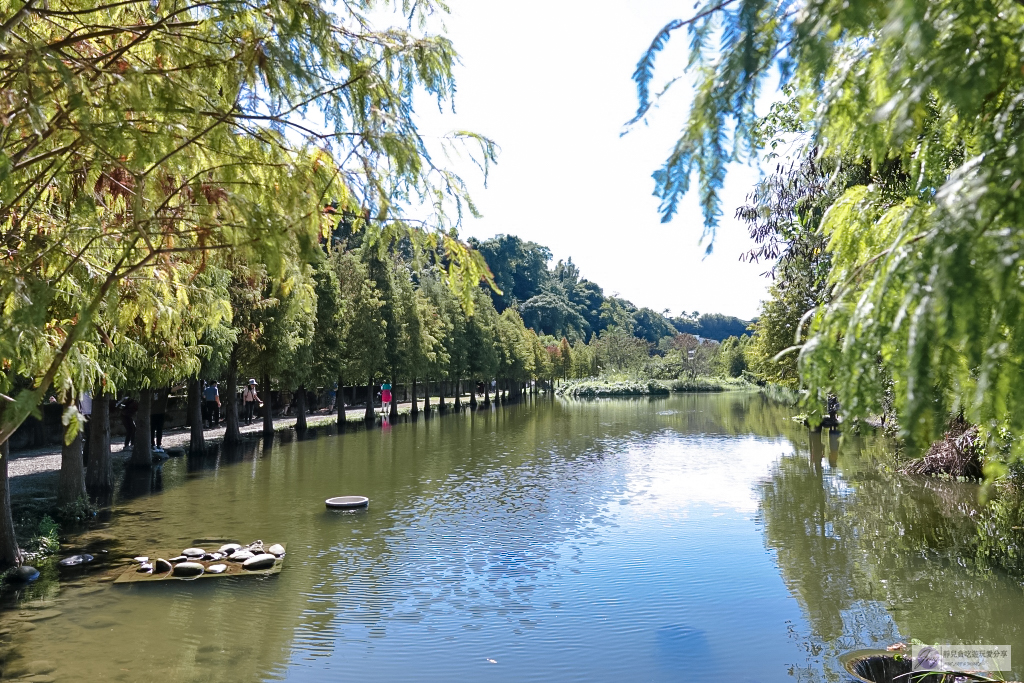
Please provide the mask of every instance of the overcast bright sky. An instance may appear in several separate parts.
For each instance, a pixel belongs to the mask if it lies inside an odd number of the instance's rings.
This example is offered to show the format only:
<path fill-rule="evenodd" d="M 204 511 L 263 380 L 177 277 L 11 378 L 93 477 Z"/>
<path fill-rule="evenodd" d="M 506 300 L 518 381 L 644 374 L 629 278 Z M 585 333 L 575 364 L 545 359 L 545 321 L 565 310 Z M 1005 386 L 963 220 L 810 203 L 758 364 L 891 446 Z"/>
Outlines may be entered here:
<path fill-rule="evenodd" d="M 661 0 L 528 0 L 514 1 L 451 0 L 452 14 L 445 19 L 448 34 L 463 59 L 457 73 L 456 114 L 437 115 L 436 107 L 420 106 L 424 133 L 428 135 L 466 128 L 493 138 L 502 149 L 486 190 L 474 181 L 474 198 L 485 217 L 465 220 L 461 235 L 485 238 L 505 232 L 548 246 L 556 259 L 571 257 L 585 277 L 637 304 L 657 310 L 715 312 L 751 318 L 766 295 L 765 265 L 741 263 L 737 257 L 752 245 L 743 226 L 731 217 L 759 175 L 754 168 L 733 167 L 724 192 L 723 216 L 712 256 L 705 257 L 701 244 L 702 220 L 695 195 L 689 196 L 673 222 L 661 224 L 651 178 L 677 137 L 690 101 L 690 85 L 680 80 L 648 122 L 622 138 L 623 124 L 636 112 L 636 92 L 631 76 L 637 61 L 657 31 L 670 20 L 690 13 L 691 3 Z M 660 82 L 682 73 L 688 35 L 681 31 L 658 61 Z M 480 174 L 467 164 L 459 169 L 469 179 Z"/>

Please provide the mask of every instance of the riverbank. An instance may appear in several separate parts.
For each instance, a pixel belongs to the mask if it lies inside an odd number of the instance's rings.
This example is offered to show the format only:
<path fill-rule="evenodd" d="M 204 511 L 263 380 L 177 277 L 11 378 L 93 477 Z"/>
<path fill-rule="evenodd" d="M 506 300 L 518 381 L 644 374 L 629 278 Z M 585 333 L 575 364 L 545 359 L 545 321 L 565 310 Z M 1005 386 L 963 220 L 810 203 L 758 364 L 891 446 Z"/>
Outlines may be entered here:
<path fill-rule="evenodd" d="M 565 381 L 556 388 L 556 395 L 574 398 L 590 398 L 667 395 L 674 393 L 718 392 L 732 390 L 753 390 L 757 387 L 739 378 L 699 377 L 694 379 L 660 380 L 646 380 L 631 378 L 622 379 L 608 378 L 594 378 Z"/>
<path fill-rule="evenodd" d="M 12 513 L 21 548 L 30 552 L 36 550 L 43 533 L 40 527 L 49 518 L 57 516 L 56 499 L 62 455 L 59 447 L 50 446 L 13 452 L 9 456 L 8 473 L 12 502 Z M 178 427 L 164 432 L 162 444 L 168 456 L 173 457 L 184 454 L 189 448 L 191 436 L 189 427 Z M 338 416 L 336 412 L 325 410 L 307 413 L 307 429 L 336 429 Z M 131 450 L 123 450 L 120 438 L 112 444 L 111 457 L 116 479 L 124 479 L 126 463 L 131 458 Z M 366 429 L 365 406 L 356 406 L 345 410 L 346 432 Z M 251 425 L 239 424 L 243 446 L 262 440 L 263 420 L 256 420 Z M 226 428 L 223 424 L 215 428 L 204 429 L 204 439 L 208 450 L 212 450 L 220 447 L 224 439 Z M 297 419 L 295 415 L 274 418 L 274 434 L 293 432 Z M 411 412 L 412 402 L 398 402 L 399 417 L 407 420 Z M 465 393 L 461 398 L 462 404 L 468 408 L 470 396 Z M 435 414 L 439 411 L 436 399 L 431 403 L 431 412 Z M 453 397 L 447 397 L 447 411 L 452 412 Z M 380 411 L 378 407 L 375 411 L 379 425 Z"/>

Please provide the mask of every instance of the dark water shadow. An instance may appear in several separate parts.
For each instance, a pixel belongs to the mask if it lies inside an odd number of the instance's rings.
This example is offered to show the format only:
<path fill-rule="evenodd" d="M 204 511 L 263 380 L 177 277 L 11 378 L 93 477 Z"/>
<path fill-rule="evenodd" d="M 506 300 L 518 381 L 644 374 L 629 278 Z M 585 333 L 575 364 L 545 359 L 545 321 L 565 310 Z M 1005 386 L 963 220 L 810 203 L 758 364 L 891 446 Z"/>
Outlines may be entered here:
<path fill-rule="evenodd" d="M 147 496 L 163 490 L 163 465 L 156 465 L 150 468 L 139 468 L 125 467 L 120 484 L 117 488 L 118 492 L 117 498 L 121 501 Z"/>

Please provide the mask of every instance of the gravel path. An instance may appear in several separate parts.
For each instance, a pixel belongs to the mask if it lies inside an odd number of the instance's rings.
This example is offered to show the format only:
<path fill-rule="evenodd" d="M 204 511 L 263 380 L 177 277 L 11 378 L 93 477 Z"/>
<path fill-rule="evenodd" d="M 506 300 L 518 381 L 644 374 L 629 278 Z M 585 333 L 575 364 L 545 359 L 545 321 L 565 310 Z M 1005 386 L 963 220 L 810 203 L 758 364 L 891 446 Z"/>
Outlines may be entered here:
<path fill-rule="evenodd" d="M 43 448 L 18 451 L 11 454 L 8 466 L 8 475 L 10 479 L 49 472 L 58 472 L 61 465 L 61 453 L 59 447 L 51 446 Z M 190 429 L 185 427 L 164 431 L 163 448 L 188 447 L 190 439 Z M 336 414 L 323 411 L 309 414 L 307 418 L 311 426 L 336 419 Z M 208 444 L 222 440 L 226 429 L 223 425 L 216 428 L 203 430 Z M 120 437 L 111 444 L 112 456 L 115 460 L 126 459 L 130 456 L 130 451 L 123 451 Z M 259 435 L 262 431 L 262 419 L 248 426 L 240 424 L 241 434 Z M 275 431 L 294 426 L 296 417 L 281 417 L 274 420 Z M 361 420 L 364 414 L 364 408 L 359 408 L 346 410 L 346 419 L 351 420 Z"/>

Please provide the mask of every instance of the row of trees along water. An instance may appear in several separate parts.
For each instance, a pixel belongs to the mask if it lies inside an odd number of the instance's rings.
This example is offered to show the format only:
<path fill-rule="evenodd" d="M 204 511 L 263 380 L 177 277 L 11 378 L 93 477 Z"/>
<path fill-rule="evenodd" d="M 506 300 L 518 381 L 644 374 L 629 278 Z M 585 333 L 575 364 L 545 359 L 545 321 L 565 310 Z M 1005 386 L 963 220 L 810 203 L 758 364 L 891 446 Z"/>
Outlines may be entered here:
<path fill-rule="evenodd" d="M 447 150 L 471 155 L 485 174 L 495 152 L 488 139 L 462 131 L 427 143 L 415 128 L 413 97 L 445 107 L 455 92 L 451 69 L 458 57 L 449 41 L 424 30 L 429 16 L 446 8 L 430 0 L 394 4 L 396 26 L 378 30 L 365 14 L 378 4 L 361 0 L 327 3 L 293 0 L 31 1 L 0 6 L 0 449 L 0 566 L 19 564 L 6 475 L 9 437 L 49 393 L 64 405 L 65 451 L 81 451 L 77 397 L 89 390 L 97 397 L 137 391 L 146 403 L 149 389 L 182 378 L 196 378 L 223 366 L 226 376 L 244 371 L 301 384 L 347 372 L 366 380 L 378 373 L 454 372 L 473 363 L 494 363 L 494 374 L 516 379 L 529 375 L 530 338 L 513 312 L 491 322 L 506 354 L 476 359 L 472 345 L 437 347 L 483 300 L 477 283 L 489 277 L 484 260 L 457 239 L 455 229 L 464 214 L 476 212 L 461 178 L 435 161 Z M 63 501 L 84 496 L 86 483 L 74 457 L 65 457 L 60 486 Z M 109 466 L 89 464 L 89 485 L 95 492 L 110 488 Z M 149 467 L 147 424 L 141 424 L 135 463 Z M 339 221 L 350 235 L 333 242 Z"/>
<path fill-rule="evenodd" d="M 466 131 L 427 141 L 416 128 L 413 100 L 447 106 L 456 90 L 451 70 L 458 57 L 448 39 L 426 32 L 430 15 L 447 9 L 433 0 L 393 3 L 397 25 L 378 30 L 367 16 L 378 4 L 367 0 L 324 3 L 301 0 L 31 1 L 0 7 L 0 471 L 0 566 L 16 565 L 22 559 L 14 534 L 6 469 L 10 436 L 47 396 L 62 403 L 66 453 L 79 453 L 81 433 L 77 399 L 88 390 L 97 398 L 131 391 L 141 397 L 137 466 L 149 467 L 147 409 L 150 389 L 187 377 L 194 400 L 199 378 L 222 374 L 231 387 L 244 373 L 283 386 L 371 382 L 374 377 L 434 378 L 497 377 L 514 382 L 555 372 L 548 348 L 519 316 L 540 310 L 533 294 L 502 307 L 478 285 L 491 281 L 484 256 L 456 238 L 462 216 L 477 213 L 461 177 L 437 162 L 448 152 L 471 156 L 485 176 L 496 152 L 491 140 Z M 83 473 L 77 457 L 65 457 L 60 486 L 63 502 L 110 488 L 110 467 L 101 460 Z M 567 343 L 617 327 L 586 316 L 564 335 Z M 193 414 L 194 444 L 202 444 L 201 419 Z M 109 402 L 96 399 L 93 409 L 104 412 Z M 611 300 L 609 321 L 620 314 Z"/>

